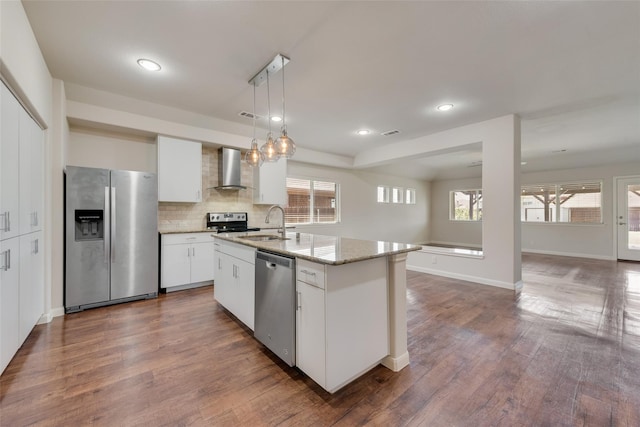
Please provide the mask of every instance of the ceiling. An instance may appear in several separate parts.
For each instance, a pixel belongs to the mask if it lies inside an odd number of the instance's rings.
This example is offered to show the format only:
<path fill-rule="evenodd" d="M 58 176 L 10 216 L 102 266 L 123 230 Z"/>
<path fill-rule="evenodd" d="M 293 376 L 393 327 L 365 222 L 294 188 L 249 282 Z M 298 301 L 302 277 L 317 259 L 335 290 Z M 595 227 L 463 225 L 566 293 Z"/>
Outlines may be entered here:
<path fill-rule="evenodd" d="M 286 67 L 286 117 L 289 134 L 300 147 L 352 157 L 368 149 L 514 113 L 522 117 L 523 172 L 640 160 L 640 2 L 553 2 L 521 1 L 515 2 L 294 1 L 22 1 L 51 74 L 71 86 L 92 88 L 213 117 L 250 135 L 251 120 L 237 115 L 241 111 L 252 111 L 253 90 L 247 81 L 279 52 L 292 59 Z M 482 168 L 468 166 L 480 159 L 479 150 L 383 167 L 387 173 L 426 178 L 471 175 Z M 282 72 L 271 77 L 271 113 L 281 113 Z M 150 58 L 162 64 L 161 72 L 147 72 L 136 65 L 137 58 Z M 258 115 L 267 116 L 265 84 L 257 89 Z M 452 102 L 454 109 L 440 113 L 435 106 Z M 383 137 L 380 133 L 394 129 L 401 130 L 397 135 Z M 369 136 L 356 135 L 358 129 L 372 130 Z M 265 118 L 257 124 L 264 130 L 268 125 Z"/>

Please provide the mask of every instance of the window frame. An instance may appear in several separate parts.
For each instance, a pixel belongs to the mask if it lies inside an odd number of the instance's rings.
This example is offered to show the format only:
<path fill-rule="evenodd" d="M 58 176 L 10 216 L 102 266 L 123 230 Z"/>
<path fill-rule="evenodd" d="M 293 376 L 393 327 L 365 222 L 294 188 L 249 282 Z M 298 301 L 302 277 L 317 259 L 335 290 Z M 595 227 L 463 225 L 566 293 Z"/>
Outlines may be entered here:
<path fill-rule="evenodd" d="M 466 189 L 455 189 L 449 191 L 449 221 L 456 222 L 468 222 L 475 223 L 482 222 L 482 207 L 480 210 L 480 215 L 476 214 L 474 219 L 465 218 L 467 219 L 460 219 L 456 218 L 455 211 L 456 210 L 455 203 L 455 193 L 459 193 L 468 192 L 474 191 L 476 195 L 476 205 L 479 201 L 482 202 L 483 193 L 482 192 L 482 188 L 470 188 Z M 477 196 L 480 195 L 480 197 Z"/>
<path fill-rule="evenodd" d="M 308 181 L 310 185 L 309 194 L 309 216 L 310 222 L 286 222 L 286 209 L 289 203 L 288 186 L 285 180 L 285 184 L 287 193 L 287 205 L 284 206 L 285 210 L 285 226 L 329 225 L 341 223 L 341 185 L 339 181 L 327 178 L 302 176 L 291 175 L 287 175 L 285 179 L 292 179 L 304 181 Z M 314 210 L 314 182 L 323 182 L 335 184 L 335 221 L 325 222 L 320 222 L 314 221 L 313 208 Z"/>
<path fill-rule="evenodd" d="M 520 221 L 524 224 L 546 224 L 544 225 L 555 224 L 577 226 L 592 225 L 604 225 L 603 198 L 604 179 L 595 179 L 593 180 L 567 181 L 557 181 L 552 183 L 536 184 L 531 184 L 521 185 L 520 198 Z M 562 204 L 571 198 L 569 197 L 562 201 L 560 196 L 563 194 L 563 186 L 584 186 L 599 185 L 599 192 L 594 194 L 599 194 L 599 215 L 600 219 L 598 222 L 592 221 L 570 221 L 562 219 L 563 215 Z M 549 220 L 544 220 L 538 221 L 526 220 L 524 217 L 523 193 L 530 188 L 540 188 L 542 189 L 554 187 L 553 200 L 548 202 L 550 206 L 553 205 L 553 218 Z M 561 200 L 560 205 L 556 205 L 556 200 Z"/>

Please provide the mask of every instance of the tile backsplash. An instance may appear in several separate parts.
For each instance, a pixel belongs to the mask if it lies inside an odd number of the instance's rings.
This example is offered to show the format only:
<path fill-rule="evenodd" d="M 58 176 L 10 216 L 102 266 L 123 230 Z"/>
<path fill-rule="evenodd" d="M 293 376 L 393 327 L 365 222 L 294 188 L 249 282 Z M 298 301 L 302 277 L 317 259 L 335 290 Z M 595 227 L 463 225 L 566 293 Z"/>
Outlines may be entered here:
<path fill-rule="evenodd" d="M 202 151 L 202 177 L 203 201 L 199 203 L 183 203 L 159 202 L 158 227 L 160 232 L 185 232 L 203 230 L 206 226 L 205 214 L 209 212 L 247 212 L 249 225 L 255 227 L 265 227 L 264 221 L 269 205 L 253 205 L 253 171 L 243 160 L 241 179 L 242 185 L 248 188 L 244 190 L 217 190 L 212 187 L 218 186 L 218 148 L 203 146 Z"/>

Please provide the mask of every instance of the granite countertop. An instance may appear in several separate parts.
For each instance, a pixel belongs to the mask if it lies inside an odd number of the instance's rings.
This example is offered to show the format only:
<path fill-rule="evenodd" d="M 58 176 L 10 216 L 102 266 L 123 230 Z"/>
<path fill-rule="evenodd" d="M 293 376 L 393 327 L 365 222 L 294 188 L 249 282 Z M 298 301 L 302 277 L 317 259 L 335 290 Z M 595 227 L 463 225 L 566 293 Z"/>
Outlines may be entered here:
<path fill-rule="evenodd" d="M 159 231 L 160 234 L 176 234 L 197 233 L 203 233 L 207 232 L 212 233 L 212 230 L 204 229 L 195 229 L 191 230 L 182 230 L 178 231 L 174 230 L 168 231 Z"/>
<path fill-rule="evenodd" d="M 216 238 L 245 245 L 272 252 L 326 264 L 337 265 L 366 260 L 391 255 L 420 250 L 421 246 L 411 244 L 353 239 L 341 237 L 291 232 L 286 233 L 287 240 L 255 241 L 241 238 L 245 236 L 270 234 L 277 235 L 277 233 L 249 232 L 245 233 L 229 233 L 215 234 Z"/>

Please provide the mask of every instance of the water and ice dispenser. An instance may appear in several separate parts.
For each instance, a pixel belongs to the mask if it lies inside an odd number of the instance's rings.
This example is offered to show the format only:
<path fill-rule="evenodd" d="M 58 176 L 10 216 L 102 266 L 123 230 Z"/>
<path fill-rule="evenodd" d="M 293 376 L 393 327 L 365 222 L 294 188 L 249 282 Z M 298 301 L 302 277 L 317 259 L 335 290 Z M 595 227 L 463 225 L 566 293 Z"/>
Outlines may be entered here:
<path fill-rule="evenodd" d="M 104 210 L 75 210 L 75 241 L 99 240 L 103 240 L 104 236 Z"/>

